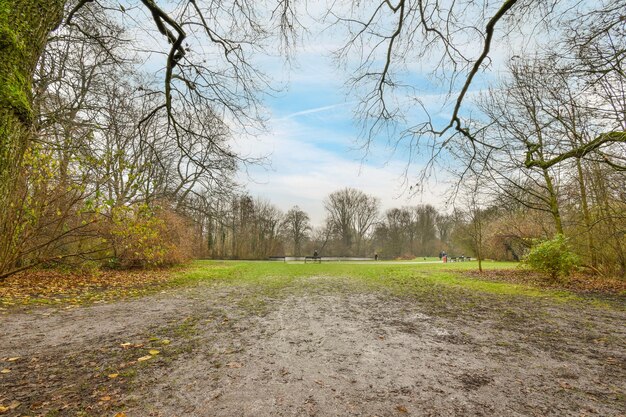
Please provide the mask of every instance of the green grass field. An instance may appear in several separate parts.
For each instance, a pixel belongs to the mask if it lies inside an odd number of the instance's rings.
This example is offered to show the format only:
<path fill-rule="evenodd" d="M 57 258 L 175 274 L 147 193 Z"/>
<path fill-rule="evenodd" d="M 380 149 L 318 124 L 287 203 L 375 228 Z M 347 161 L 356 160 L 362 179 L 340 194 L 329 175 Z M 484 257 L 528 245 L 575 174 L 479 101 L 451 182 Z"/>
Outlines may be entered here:
<path fill-rule="evenodd" d="M 436 293 L 440 294 L 447 293 L 467 296 L 471 293 L 507 296 L 520 296 L 550 298 L 558 301 L 579 300 L 578 296 L 567 291 L 558 291 L 541 289 L 528 285 L 515 284 L 477 279 L 463 274 L 464 271 L 477 270 L 476 261 L 443 264 L 435 263 L 418 264 L 414 263 L 335 263 L 309 264 L 255 261 L 196 261 L 192 267 L 183 272 L 174 280 L 175 284 L 186 285 L 197 283 L 216 283 L 228 285 L 254 285 L 268 292 L 274 292 L 291 287 L 299 286 L 297 280 L 312 277 L 342 278 L 341 280 L 361 289 L 384 290 L 397 295 L 417 296 Z M 515 269 L 519 264 L 512 262 L 497 262 L 485 261 L 482 269 Z"/>
<path fill-rule="evenodd" d="M 236 302 L 254 304 L 265 297 L 279 297 L 290 294 L 320 291 L 320 285 L 325 292 L 332 289 L 354 291 L 383 291 L 393 295 L 418 299 L 427 304 L 439 305 L 444 304 L 470 308 L 490 300 L 505 303 L 519 298 L 550 301 L 558 303 L 575 302 L 604 307 L 624 308 L 623 297 L 612 298 L 582 295 L 559 287 L 555 289 L 540 288 L 523 280 L 519 284 L 488 276 L 482 277 L 474 272 L 479 268 L 476 261 L 450 263 L 433 263 L 431 259 L 422 262 L 410 261 L 298 263 L 270 261 L 233 261 L 199 260 L 178 269 L 156 271 L 162 278 L 157 281 L 134 279 L 124 285 L 124 278 L 132 272 L 120 271 L 120 285 L 102 286 L 102 281 L 96 285 L 81 284 L 82 277 L 69 275 L 63 278 L 70 287 L 76 279 L 76 288 L 72 288 L 71 294 L 66 290 L 57 292 L 51 291 L 39 293 L 39 288 L 30 288 L 27 283 L 19 292 L 22 296 L 12 296 L 0 287 L 0 309 L 22 305 L 57 305 L 70 304 L 81 305 L 143 296 L 180 287 L 207 286 L 240 287 L 245 288 L 248 295 Z M 519 276 L 518 263 L 485 261 L 482 268 L 486 271 L 492 270 L 507 271 Z M 21 286 L 20 281 L 3 285 Z"/>

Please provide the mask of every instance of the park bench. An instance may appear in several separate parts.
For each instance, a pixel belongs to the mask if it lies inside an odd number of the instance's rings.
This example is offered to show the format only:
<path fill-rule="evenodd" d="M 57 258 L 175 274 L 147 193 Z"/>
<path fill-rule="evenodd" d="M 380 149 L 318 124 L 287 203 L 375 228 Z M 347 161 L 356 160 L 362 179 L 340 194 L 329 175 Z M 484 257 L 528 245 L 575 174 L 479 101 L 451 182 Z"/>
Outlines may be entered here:
<path fill-rule="evenodd" d="M 270 256 L 269 255 L 268 260 L 273 261 L 279 261 L 286 262 L 286 257 L 284 256 Z"/>
<path fill-rule="evenodd" d="M 471 261 L 471 257 L 460 256 L 458 257 L 450 257 L 449 260 L 451 262 L 458 262 Z"/>
<path fill-rule="evenodd" d="M 319 256 L 306 256 L 305 259 L 305 263 L 307 263 L 307 261 L 312 261 L 313 263 L 318 262 L 316 263 L 321 263 L 322 258 Z"/>

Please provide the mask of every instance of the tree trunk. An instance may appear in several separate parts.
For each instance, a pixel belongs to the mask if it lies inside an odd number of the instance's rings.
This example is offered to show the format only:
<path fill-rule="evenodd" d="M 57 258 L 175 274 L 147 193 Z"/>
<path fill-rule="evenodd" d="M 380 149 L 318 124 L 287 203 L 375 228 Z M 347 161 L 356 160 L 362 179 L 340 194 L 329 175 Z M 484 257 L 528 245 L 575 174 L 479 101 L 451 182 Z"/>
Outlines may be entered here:
<path fill-rule="evenodd" d="M 473 221 L 474 233 L 476 252 L 478 263 L 479 272 L 481 273 L 483 272 L 482 263 L 483 253 L 482 255 L 483 234 L 482 236 L 483 228 L 482 219 L 478 216 L 482 216 L 482 212 L 481 214 L 475 206 L 474 208 Z"/>
<path fill-rule="evenodd" d="M 588 204 L 587 192 L 585 182 L 582 166 L 580 158 L 576 158 L 576 163 L 578 178 L 583 215 L 585 226 L 585 231 L 587 239 L 587 243 L 588 251 L 593 268 L 597 268 L 597 259 L 594 246 L 591 217 Z"/>
<path fill-rule="evenodd" d="M 614 260 L 603 257 L 603 263 L 611 263 L 611 261 L 615 261 L 619 270 L 619 276 L 626 277 L 626 252 L 623 245 L 623 234 L 618 233 L 619 227 L 614 218 L 615 214 L 611 208 L 609 193 L 607 189 L 608 184 L 602 172 L 597 165 L 594 170 L 596 199 L 598 200 L 598 204 L 607 227 L 606 232 L 610 232 L 605 237 L 606 241 L 615 251 L 616 259 Z"/>
<path fill-rule="evenodd" d="M 546 182 L 546 186 L 549 196 L 550 210 L 554 220 L 555 224 L 556 234 L 560 234 L 563 235 L 564 233 L 558 202 L 557 194 L 553 183 L 549 173 L 547 169 L 543 169 L 543 175 Z"/>
<path fill-rule="evenodd" d="M 58 26 L 62 18 L 64 4 L 64 0 L 0 0 L 0 230 L 2 253 L 0 253 L 0 273 L 11 267 L 12 263 L 16 261 L 16 246 L 20 239 L 19 235 L 23 225 L 18 221 L 23 199 L 19 195 L 24 189 L 25 177 L 21 171 L 22 162 L 26 148 L 32 138 L 35 116 L 32 109 L 32 80 L 37 63 L 46 44 L 50 32 Z"/>

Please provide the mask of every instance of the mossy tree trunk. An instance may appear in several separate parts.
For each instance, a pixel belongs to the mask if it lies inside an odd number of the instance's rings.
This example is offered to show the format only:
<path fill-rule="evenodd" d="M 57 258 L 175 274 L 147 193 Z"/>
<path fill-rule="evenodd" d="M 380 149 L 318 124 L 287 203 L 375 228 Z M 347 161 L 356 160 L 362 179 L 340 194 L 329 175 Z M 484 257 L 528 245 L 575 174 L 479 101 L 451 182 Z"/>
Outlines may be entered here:
<path fill-rule="evenodd" d="M 24 153 L 33 135 L 35 116 L 32 109 L 32 87 L 33 75 L 40 56 L 46 44 L 50 32 L 58 26 L 62 19 L 65 0 L 0 0 L 0 275 L 15 262 L 15 246 L 19 240 L 20 222 L 23 218 L 20 213 L 25 179 L 21 169 Z"/>

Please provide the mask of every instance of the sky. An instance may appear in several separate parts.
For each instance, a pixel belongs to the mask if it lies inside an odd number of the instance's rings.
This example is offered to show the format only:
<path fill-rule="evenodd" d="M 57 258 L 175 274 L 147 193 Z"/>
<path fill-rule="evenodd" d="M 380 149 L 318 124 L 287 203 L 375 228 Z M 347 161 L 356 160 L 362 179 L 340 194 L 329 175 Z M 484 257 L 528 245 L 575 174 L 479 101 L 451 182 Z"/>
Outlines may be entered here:
<path fill-rule="evenodd" d="M 423 194 L 412 195 L 407 189 L 407 180 L 412 181 L 421 167 L 417 165 L 407 166 L 406 150 L 401 149 L 395 153 L 386 146 L 391 137 L 380 137 L 367 153 L 362 148 L 363 142 L 359 140 L 361 130 L 354 120 L 356 97 L 347 94 L 344 83 L 350 74 L 339 68 L 331 56 L 346 38 L 334 31 L 324 30 L 324 24 L 317 23 L 319 16 L 326 7 L 313 1 L 312 6 L 300 18 L 309 31 L 299 39 L 287 65 L 282 56 L 269 56 L 261 54 L 255 58 L 255 64 L 260 66 L 280 91 L 262 96 L 267 130 L 259 134 L 234 133 L 232 148 L 240 155 L 251 159 L 264 158 L 265 164 L 241 166 L 237 180 L 251 196 L 268 200 L 284 212 L 297 205 L 308 213 L 314 226 L 322 225 L 325 215 L 323 201 L 330 193 L 346 187 L 353 187 L 380 199 L 382 211 L 390 208 L 427 203 L 442 207 L 444 199 L 439 186 L 433 182 L 431 188 L 426 187 Z M 127 13 L 123 15 L 129 19 L 128 26 L 135 27 L 136 42 L 145 44 L 145 50 L 168 50 L 161 36 L 151 28 L 152 24 L 143 7 L 137 7 L 134 15 Z M 158 72 L 162 68 L 164 56 L 161 52 L 144 56 L 143 66 L 147 71 Z M 271 45 L 269 51 L 279 49 Z"/>
<path fill-rule="evenodd" d="M 297 205 L 310 215 L 313 224 L 320 225 L 325 215 L 323 201 L 329 193 L 345 187 L 354 187 L 380 199 L 383 209 L 412 204 L 427 203 L 441 206 L 444 198 L 436 192 L 436 185 L 419 195 L 412 195 L 406 188 L 407 159 L 394 154 L 377 142 L 367 154 L 359 142 L 360 127 L 355 124 L 352 113 L 355 103 L 343 92 L 340 74 L 334 74 L 334 68 L 330 59 L 321 57 L 315 65 L 301 66 L 291 74 L 292 79 L 288 88 L 277 96 L 266 100 L 268 116 L 268 132 L 255 137 L 246 137 L 235 139 L 235 149 L 244 155 L 255 156 L 267 156 L 268 165 L 250 166 L 240 174 L 240 181 L 245 183 L 249 193 L 269 200 L 284 211 Z M 411 165 L 407 179 L 420 168 Z"/>
<path fill-rule="evenodd" d="M 347 187 L 353 187 L 380 199 L 382 210 L 409 205 L 431 204 L 443 209 L 445 200 L 442 183 L 437 183 L 434 175 L 421 193 L 417 194 L 409 192 L 407 184 L 415 180 L 422 166 L 418 162 L 408 166 L 407 150 L 402 148 L 394 152 L 386 143 L 395 141 L 393 137 L 379 137 L 367 152 L 363 149 L 360 128 L 355 122 L 354 113 L 357 98 L 348 94 L 344 86 L 348 74 L 333 61 L 331 54 L 337 45 L 332 39 L 303 39 L 294 54 L 291 67 L 277 63 L 267 64 L 265 70 L 273 79 L 285 81 L 286 88 L 273 96 L 265 98 L 268 132 L 255 137 L 247 136 L 234 138 L 234 149 L 244 155 L 253 157 L 266 156 L 269 164 L 258 166 L 250 166 L 241 172 L 239 178 L 251 195 L 267 199 L 284 211 L 296 205 L 308 213 L 314 225 L 321 225 L 325 216 L 323 201 L 331 192 Z M 440 181 L 445 176 L 439 173 Z"/>
<path fill-rule="evenodd" d="M 444 170 L 436 168 L 421 186 L 421 193 L 412 193 L 407 186 L 416 182 L 427 160 L 428 150 L 402 143 L 396 148 L 397 136 L 379 134 L 365 151 L 361 131 L 354 118 L 358 98 L 345 89 L 345 82 L 352 74 L 344 68 L 353 68 L 360 57 L 347 58 L 345 67 L 338 66 L 331 56 L 346 40 L 345 34 L 316 20 L 327 8 L 321 1 L 310 3 L 311 7 L 301 18 L 309 33 L 299 38 L 288 65 L 280 57 L 262 55 L 255 62 L 281 90 L 263 98 L 267 130 L 257 135 L 235 133 L 231 147 L 244 158 L 265 158 L 266 164 L 243 166 L 237 178 L 250 195 L 268 200 L 284 212 L 297 205 L 308 213 L 314 225 L 321 225 L 325 216 L 323 201 L 330 193 L 346 187 L 353 187 L 380 199 L 382 210 L 409 205 L 431 204 L 441 210 L 449 210 L 445 203 L 447 186 L 450 180 Z M 407 62 L 399 77 L 416 89 L 414 95 L 422 100 L 434 121 L 444 126 L 450 118 L 451 99 L 446 95 L 449 87 L 431 76 L 437 60 L 426 58 Z M 480 93 L 485 86 L 483 74 L 490 78 L 507 58 L 509 53 L 505 47 L 494 45 L 490 54 L 490 68 L 472 83 L 468 98 Z M 142 37 L 147 49 L 167 50 L 167 46 L 155 47 L 155 43 L 164 42 L 161 35 L 143 27 L 152 25 L 148 16 L 140 16 L 131 23 L 137 25 L 137 37 Z M 393 98 L 411 124 L 425 119 L 405 90 Z M 162 67 L 163 54 L 152 54 L 144 64 L 147 68 Z M 464 39 L 457 39 L 460 48 L 466 47 L 468 57 L 480 50 Z M 472 112 L 469 100 L 464 105 L 464 112 Z M 279 50 L 277 45 L 270 45 L 269 50 Z M 203 47 L 197 43 L 192 48 Z"/>

